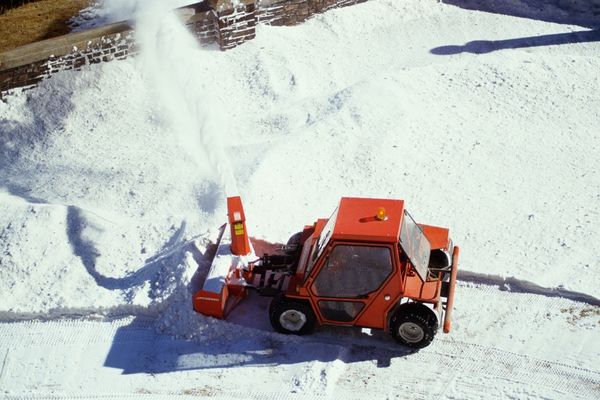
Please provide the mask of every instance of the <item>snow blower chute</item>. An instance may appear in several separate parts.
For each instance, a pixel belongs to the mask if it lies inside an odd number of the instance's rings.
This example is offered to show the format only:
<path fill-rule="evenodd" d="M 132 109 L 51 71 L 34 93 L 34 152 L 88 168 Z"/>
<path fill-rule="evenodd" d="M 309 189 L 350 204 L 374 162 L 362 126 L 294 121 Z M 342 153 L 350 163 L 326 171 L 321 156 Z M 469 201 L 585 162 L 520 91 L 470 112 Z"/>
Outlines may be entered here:
<path fill-rule="evenodd" d="M 228 222 L 221 233 L 214 258 L 203 286 L 193 297 L 194 309 L 200 313 L 222 319 L 226 318 L 229 311 L 246 295 L 245 283 L 242 273 L 243 269 L 248 266 L 248 258 L 254 256 L 247 232 L 243 207 L 240 196 L 227 198 Z"/>
<path fill-rule="evenodd" d="M 428 346 L 441 326 L 446 334 L 450 331 L 458 264 L 459 248 L 453 245 L 446 228 L 416 223 L 405 209 L 403 200 L 359 198 L 342 198 L 337 208 L 328 219 L 320 219 L 292 236 L 286 245 L 280 246 L 275 253 L 263 255 L 257 259 L 248 236 L 242 203 L 239 197 L 227 198 L 229 220 L 218 242 L 216 254 L 203 287 L 193 297 L 194 309 L 202 314 L 224 319 L 233 307 L 252 290 L 263 296 L 273 297 L 269 310 L 269 318 L 274 329 L 282 333 L 301 334 L 309 333 L 316 324 L 356 326 L 387 331 L 399 342 L 408 347 L 419 348 Z M 260 241 L 254 241 L 258 249 Z"/>

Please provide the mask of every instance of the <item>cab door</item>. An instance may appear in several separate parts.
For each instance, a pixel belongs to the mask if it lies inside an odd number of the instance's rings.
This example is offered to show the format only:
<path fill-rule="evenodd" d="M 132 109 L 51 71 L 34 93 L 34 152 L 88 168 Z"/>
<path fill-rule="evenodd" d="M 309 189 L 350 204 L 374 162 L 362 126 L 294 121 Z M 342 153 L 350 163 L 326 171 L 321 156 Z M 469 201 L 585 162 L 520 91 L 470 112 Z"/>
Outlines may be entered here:
<path fill-rule="evenodd" d="M 365 245 L 353 243 L 338 243 L 333 246 L 318 270 L 310 288 L 310 293 L 314 308 L 319 314 L 323 322 L 333 324 L 353 325 L 360 316 L 377 296 L 386 282 L 390 279 L 394 272 L 393 255 L 393 247 L 385 245 Z"/>

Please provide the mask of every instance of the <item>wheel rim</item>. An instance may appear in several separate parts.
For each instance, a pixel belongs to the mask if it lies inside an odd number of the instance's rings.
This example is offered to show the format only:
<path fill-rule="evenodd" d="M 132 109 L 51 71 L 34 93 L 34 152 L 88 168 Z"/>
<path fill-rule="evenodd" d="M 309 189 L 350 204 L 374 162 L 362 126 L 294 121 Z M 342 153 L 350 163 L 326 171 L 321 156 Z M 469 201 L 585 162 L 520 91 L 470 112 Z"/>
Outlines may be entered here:
<path fill-rule="evenodd" d="M 282 327 L 289 331 L 299 331 L 306 323 L 307 319 L 305 314 L 299 311 L 295 310 L 286 310 L 279 316 L 279 321 Z"/>
<path fill-rule="evenodd" d="M 410 322 L 404 322 L 399 326 L 398 331 L 399 336 L 405 341 L 409 343 L 417 343 L 424 339 L 425 333 L 422 327 L 416 323 Z"/>

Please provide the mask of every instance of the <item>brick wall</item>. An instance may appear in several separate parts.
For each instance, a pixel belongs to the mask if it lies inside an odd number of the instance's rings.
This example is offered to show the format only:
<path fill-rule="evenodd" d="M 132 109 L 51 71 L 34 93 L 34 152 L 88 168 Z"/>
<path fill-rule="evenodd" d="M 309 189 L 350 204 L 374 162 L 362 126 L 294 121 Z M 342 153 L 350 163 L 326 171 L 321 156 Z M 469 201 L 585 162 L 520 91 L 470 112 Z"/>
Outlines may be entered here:
<path fill-rule="evenodd" d="M 198 40 L 201 45 L 206 45 L 214 43 L 217 41 L 217 33 L 218 19 L 216 14 L 212 11 L 204 11 L 196 14 L 187 21 L 186 25 L 188 29 Z"/>
<path fill-rule="evenodd" d="M 29 64 L 4 70 L 0 70 L 0 98 L 10 90 L 14 88 L 27 87 L 35 84 L 44 78 L 48 76 L 48 67 L 46 61 L 38 61 Z"/>
<path fill-rule="evenodd" d="M 75 46 L 71 53 L 59 57 L 53 56 L 49 57 L 46 64 L 48 69 L 49 74 L 55 73 L 62 70 L 79 69 L 85 65 L 103 62 L 108 62 L 117 59 L 123 59 L 138 51 L 134 40 L 133 31 L 125 31 L 125 32 L 103 37 L 96 42 L 89 42 L 84 49 L 80 49 Z"/>
<path fill-rule="evenodd" d="M 123 59 L 138 52 L 133 29 L 126 23 L 121 23 L 68 35 L 39 42 L 6 52 L 0 54 L 0 100 L 12 90 L 22 88 L 26 89 L 57 72 L 65 70 L 78 69 L 86 65 Z M 217 17 L 213 11 L 205 11 L 191 16 L 185 23 L 201 44 L 209 44 L 217 41 L 216 28 Z"/>
<path fill-rule="evenodd" d="M 134 32 L 128 23 L 119 23 L 108 26 L 71 34 L 21 47 L 11 51 L 0 53 L 0 98 L 16 88 L 27 88 L 59 71 L 81 68 L 86 65 L 126 58 L 138 51 L 134 38 Z M 260 23 L 274 25 L 293 25 L 301 23 L 315 14 L 324 12 L 330 9 L 357 4 L 368 0 L 207 0 L 178 10 L 184 23 L 202 45 L 217 43 L 221 50 L 230 49 L 256 37 L 256 25 Z"/>
<path fill-rule="evenodd" d="M 106 28 L 73 34 L 32 44 L 7 52 L 0 54 L 0 98 L 11 90 L 17 88 L 27 88 L 59 71 L 75 69 L 79 69 L 85 65 L 122 59 L 137 51 L 133 33 L 129 24 L 114 24 Z M 98 32 L 100 36 L 95 37 L 94 32 Z"/>
<path fill-rule="evenodd" d="M 222 9 L 217 9 L 216 13 L 218 25 L 217 34 L 217 40 L 221 49 L 224 50 L 230 49 L 248 40 L 255 38 L 256 18 L 256 3 L 253 1 L 246 4 L 243 2 L 235 4 L 232 8 Z"/>

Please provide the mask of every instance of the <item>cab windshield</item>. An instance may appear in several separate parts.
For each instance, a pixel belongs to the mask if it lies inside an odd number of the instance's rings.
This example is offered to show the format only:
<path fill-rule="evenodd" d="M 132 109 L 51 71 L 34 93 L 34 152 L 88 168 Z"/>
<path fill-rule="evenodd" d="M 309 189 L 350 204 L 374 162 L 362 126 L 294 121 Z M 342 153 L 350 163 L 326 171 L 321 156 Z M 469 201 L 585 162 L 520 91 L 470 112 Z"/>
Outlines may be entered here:
<path fill-rule="evenodd" d="M 410 215 L 409 213 L 405 211 L 400 234 L 400 244 L 414 268 L 422 280 L 426 282 L 428 269 L 431 246 L 428 240 L 419 226 Z"/>
<path fill-rule="evenodd" d="M 314 246 L 311 252 L 304 278 L 306 279 L 312 270 L 316 262 L 319 258 L 327 246 L 327 244 L 332 236 L 336 221 L 338 212 L 338 209 L 336 208 L 330 217 L 328 221 L 324 227 L 320 235 L 316 241 Z"/>

